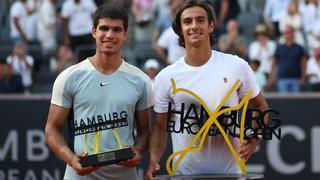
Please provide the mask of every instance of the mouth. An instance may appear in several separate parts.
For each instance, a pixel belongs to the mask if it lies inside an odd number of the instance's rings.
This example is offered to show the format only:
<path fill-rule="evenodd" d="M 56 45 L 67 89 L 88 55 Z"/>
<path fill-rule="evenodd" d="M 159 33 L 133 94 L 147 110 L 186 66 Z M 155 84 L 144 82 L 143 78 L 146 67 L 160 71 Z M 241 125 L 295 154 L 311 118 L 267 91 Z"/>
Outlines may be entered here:
<path fill-rule="evenodd" d="M 102 41 L 102 44 L 107 47 L 112 47 L 117 43 L 110 41 Z"/>
<path fill-rule="evenodd" d="M 201 33 L 191 33 L 188 35 L 192 38 L 198 38 L 203 34 Z"/>

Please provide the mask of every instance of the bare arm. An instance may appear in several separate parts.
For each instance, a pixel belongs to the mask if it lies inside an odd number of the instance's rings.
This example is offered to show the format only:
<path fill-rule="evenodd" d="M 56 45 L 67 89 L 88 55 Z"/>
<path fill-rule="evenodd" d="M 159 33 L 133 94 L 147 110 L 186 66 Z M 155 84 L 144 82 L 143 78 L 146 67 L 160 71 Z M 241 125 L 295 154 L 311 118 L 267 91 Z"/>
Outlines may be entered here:
<path fill-rule="evenodd" d="M 69 165 L 80 175 L 85 175 L 90 173 L 94 171 L 100 167 L 94 167 L 90 166 L 90 167 L 83 168 L 79 162 L 79 156 L 75 155 L 70 149 L 67 144 L 63 135 L 63 128 L 65 121 L 66 121 L 70 111 L 70 109 L 65 108 L 61 107 L 51 104 L 49 111 L 47 122 L 45 128 L 45 133 L 46 141 L 51 150 L 53 151 L 58 158 L 62 160 Z"/>
<path fill-rule="evenodd" d="M 227 0 L 223 0 L 221 3 L 220 9 L 221 7 L 219 15 L 218 20 L 217 26 L 220 27 L 222 27 L 220 26 L 224 23 L 223 22 L 225 19 L 229 9 L 229 1 Z"/>
<path fill-rule="evenodd" d="M 307 58 L 305 57 L 304 56 L 301 62 L 301 72 L 302 72 L 300 81 L 300 85 L 303 86 L 305 83 L 306 78 L 307 74 L 306 76 L 307 61 Z"/>
<path fill-rule="evenodd" d="M 267 90 L 271 89 L 274 85 L 276 81 L 276 76 L 275 78 L 276 74 L 276 70 L 277 62 L 275 58 L 273 58 L 272 61 L 271 67 L 271 71 L 269 75 L 268 82 L 266 86 L 266 90 Z"/>
<path fill-rule="evenodd" d="M 137 166 L 140 162 L 143 155 L 148 151 L 149 143 L 150 126 L 151 112 L 150 107 L 146 109 L 141 111 L 137 111 L 135 114 L 136 123 L 137 127 L 137 135 L 135 144 L 133 148 L 131 148 L 134 154 L 134 157 L 125 161 L 122 161 L 118 163 L 120 165 L 126 167 L 132 167 Z"/>
<path fill-rule="evenodd" d="M 154 46 L 155 45 L 160 34 L 160 32 L 159 28 L 155 27 L 153 30 L 151 40 L 152 46 Z"/>
<path fill-rule="evenodd" d="M 63 29 L 64 44 L 65 45 L 69 47 L 70 47 L 70 43 L 69 36 L 68 27 L 69 19 L 67 18 L 62 17 L 62 29 L 63 27 L 62 31 Z"/>
<path fill-rule="evenodd" d="M 15 27 L 16 27 L 21 36 L 25 42 L 28 42 L 29 41 L 25 33 L 22 29 L 20 23 L 20 21 L 18 17 L 14 17 L 13 19 Z"/>
<path fill-rule="evenodd" d="M 149 144 L 150 128 L 151 114 L 151 108 L 148 108 L 142 111 L 136 112 L 136 119 L 137 131 L 137 135 L 136 142 L 134 147 L 141 155 L 145 154 L 148 150 Z"/>
<path fill-rule="evenodd" d="M 167 56 L 164 49 L 157 44 L 154 44 L 153 47 L 154 49 L 161 58 L 161 59 L 165 65 L 169 65 L 169 60 L 168 62 Z"/>
<path fill-rule="evenodd" d="M 255 151 L 257 146 L 259 145 L 261 141 L 260 139 L 252 138 L 253 139 L 246 140 L 245 139 L 241 145 L 240 144 L 240 149 L 238 153 L 239 153 L 240 157 L 246 159 L 244 160 L 248 160 L 254 152 Z M 252 107 L 256 108 L 262 111 L 263 112 L 267 110 L 268 109 L 268 105 L 265 99 L 261 93 L 260 92 L 257 96 L 250 100 L 250 105 L 251 103 Z M 264 121 L 266 125 L 267 124 L 269 119 L 268 118 L 266 115 Z"/>
<path fill-rule="evenodd" d="M 167 124 L 167 113 L 157 113 L 156 116 L 156 124 L 151 135 L 150 142 L 150 160 L 148 169 L 146 173 L 146 179 L 152 179 L 153 175 L 158 171 L 160 170 L 160 167 L 159 162 L 166 148 L 167 142 L 167 134 L 166 130 Z"/>
<path fill-rule="evenodd" d="M 154 28 L 152 36 L 152 46 L 153 48 L 160 57 L 164 64 L 167 65 L 169 64 L 167 57 L 167 56 L 164 49 L 157 44 L 157 39 L 159 38 L 160 34 L 160 29 L 156 27 L 157 28 Z"/>

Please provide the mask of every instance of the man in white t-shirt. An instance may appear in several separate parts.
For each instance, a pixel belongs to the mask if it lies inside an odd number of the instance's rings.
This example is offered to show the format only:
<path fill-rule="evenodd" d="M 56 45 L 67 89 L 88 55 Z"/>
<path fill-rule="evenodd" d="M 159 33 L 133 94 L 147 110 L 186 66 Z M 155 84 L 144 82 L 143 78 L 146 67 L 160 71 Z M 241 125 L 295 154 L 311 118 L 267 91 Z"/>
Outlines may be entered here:
<path fill-rule="evenodd" d="M 91 0 L 69 0 L 64 2 L 62 6 L 62 10 L 61 14 L 63 21 L 64 45 L 71 47 L 74 51 L 77 46 L 82 45 L 89 45 L 94 43 L 93 39 L 91 35 L 91 30 L 93 21 L 92 17 L 97 8 L 95 3 Z"/>
<path fill-rule="evenodd" d="M 251 91 L 250 103 L 253 107 L 265 111 L 268 106 L 260 91 L 259 87 L 255 81 L 253 73 L 247 62 L 236 56 L 231 55 L 212 50 L 213 40 L 212 33 L 214 29 L 214 21 L 211 9 L 205 1 L 197 0 L 190 0 L 183 4 L 177 12 L 173 24 L 173 28 L 179 37 L 179 44 L 186 48 L 186 56 L 181 58 L 175 63 L 162 70 L 156 77 L 154 86 L 155 92 L 155 102 L 154 109 L 156 113 L 156 124 L 152 132 L 150 143 L 150 158 L 149 165 L 146 175 L 146 179 L 152 179 L 156 172 L 160 170 L 159 162 L 167 144 L 167 130 L 171 132 L 172 143 L 174 152 L 185 150 L 201 127 L 200 120 L 203 124 L 207 119 L 202 115 L 203 111 L 202 106 L 197 98 L 186 91 L 180 92 L 182 88 L 191 91 L 201 98 L 208 108 L 209 111 L 213 112 L 217 109 L 221 102 L 225 102 L 222 106 L 229 107 L 237 107 L 241 99 L 245 97 L 247 93 Z M 197 152 L 189 152 L 181 161 L 177 167 L 175 174 L 180 175 L 211 174 L 241 174 L 240 169 L 232 155 L 223 137 L 219 134 L 215 136 L 209 135 L 206 137 L 201 151 Z M 232 138 L 229 136 L 231 143 L 238 153 L 238 156 L 245 160 L 249 158 L 261 141 L 256 138 L 245 140 L 240 144 L 239 138 Z M 225 101 L 222 100 L 233 85 L 236 89 L 231 93 L 229 98 Z M 172 162 L 177 163 L 177 155 Z M 234 86 L 237 82 L 241 83 Z"/>
<path fill-rule="evenodd" d="M 11 7 L 10 10 L 10 34 L 11 38 L 15 43 L 24 41 L 24 43 L 27 43 L 30 39 L 27 34 L 27 19 L 30 13 L 31 12 L 28 12 L 26 1 L 28 0 L 19 0 L 15 2 L 14 2 Z"/>
<path fill-rule="evenodd" d="M 178 37 L 174 32 L 172 28 L 173 27 L 169 27 L 161 34 L 154 48 L 155 48 L 156 51 L 160 56 L 162 60 L 165 65 L 169 65 L 172 64 L 181 57 L 185 55 L 185 49 L 178 44 Z M 167 55 L 165 54 L 165 50 L 167 50 Z"/>
<path fill-rule="evenodd" d="M 46 140 L 48 145 L 57 156 L 67 164 L 64 179 L 88 180 L 93 179 L 138 179 L 135 167 L 139 164 L 142 156 L 148 150 L 150 114 L 151 114 L 150 108 L 153 104 L 152 90 L 150 80 L 147 75 L 137 68 L 124 61 L 121 57 L 121 48 L 128 34 L 128 14 L 124 7 L 114 4 L 109 6 L 105 5 L 99 7 L 94 16 L 94 21 L 92 31 L 92 35 L 95 39 L 96 43 L 96 54 L 79 63 L 64 70 L 56 79 L 53 88 L 51 103 L 45 130 Z M 93 166 L 83 167 L 80 161 L 80 157 L 87 155 L 91 155 L 123 148 L 126 146 L 130 146 L 134 154 L 133 158 L 114 164 L 106 166 Z M 63 127 L 66 122 L 70 124 L 70 147 L 65 141 L 63 134 Z M 115 155 L 112 153 L 106 153 L 107 160 L 110 155 Z M 70 114 L 73 118 L 68 118 Z"/>

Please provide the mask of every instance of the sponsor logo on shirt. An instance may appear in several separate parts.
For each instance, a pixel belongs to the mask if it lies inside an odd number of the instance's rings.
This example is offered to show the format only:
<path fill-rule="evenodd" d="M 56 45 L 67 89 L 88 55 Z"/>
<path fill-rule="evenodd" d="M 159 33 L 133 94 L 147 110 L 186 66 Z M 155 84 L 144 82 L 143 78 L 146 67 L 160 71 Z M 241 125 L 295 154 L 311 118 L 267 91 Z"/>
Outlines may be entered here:
<path fill-rule="evenodd" d="M 101 131 L 118 128 L 126 126 L 128 126 L 128 114 L 125 110 L 120 112 L 107 113 L 105 114 L 95 115 L 91 117 L 82 118 L 79 120 L 74 120 L 74 135 L 80 135 L 95 132 Z"/>
<path fill-rule="evenodd" d="M 168 112 L 169 114 L 167 122 L 167 131 L 171 133 L 183 133 L 189 134 L 196 135 L 204 124 L 210 118 L 204 107 L 195 104 L 191 104 L 187 107 L 186 103 L 181 103 L 180 110 L 174 109 L 171 101 L 168 107 Z M 248 108 L 245 117 L 244 139 L 258 138 L 266 140 L 271 140 L 274 135 L 277 139 L 281 139 L 281 129 L 279 128 L 281 120 L 276 117 L 270 119 L 268 125 L 263 121 L 266 115 L 270 117 L 279 115 L 278 111 L 273 109 L 269 109 L 263 112 L 258 109 L 252 109 Z M 240 130 L 240 118 L 237 118 L 242 111 L 233 110 L 220 115 L 217 120 L 222 127 L 226 133 L 233 137 L 238 137 Z M 212 124 L 207 135 L 212 136 L 216 136 L 222 133 L 220 131 L 217 127 L 216 124 Z M 170 118 L 174 115 L 178 115 L 180 119 L 176 121 Z M 221 109 L 222 110 L 230 107 L 223 106 Z"/>

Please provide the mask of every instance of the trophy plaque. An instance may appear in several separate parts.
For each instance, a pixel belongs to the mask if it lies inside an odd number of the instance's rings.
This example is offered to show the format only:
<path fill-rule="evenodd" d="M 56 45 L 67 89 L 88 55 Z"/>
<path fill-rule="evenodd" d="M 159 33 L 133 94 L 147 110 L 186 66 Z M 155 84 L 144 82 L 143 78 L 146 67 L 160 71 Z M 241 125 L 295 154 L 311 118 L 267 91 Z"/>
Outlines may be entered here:
<path fill-rule="evenodd" d="M 122 149 L 121 149 L 110 151 L 105 152 L 86 156 L 80 158 L 80 162 L 83 167 L 92 166 L 102 166 L 106 165 L 115 164 L 119 162 L 124 160 L 131 159 L 134 155 L 132 150 L 130 149 L 132 148 L 124 148 Z"/>

